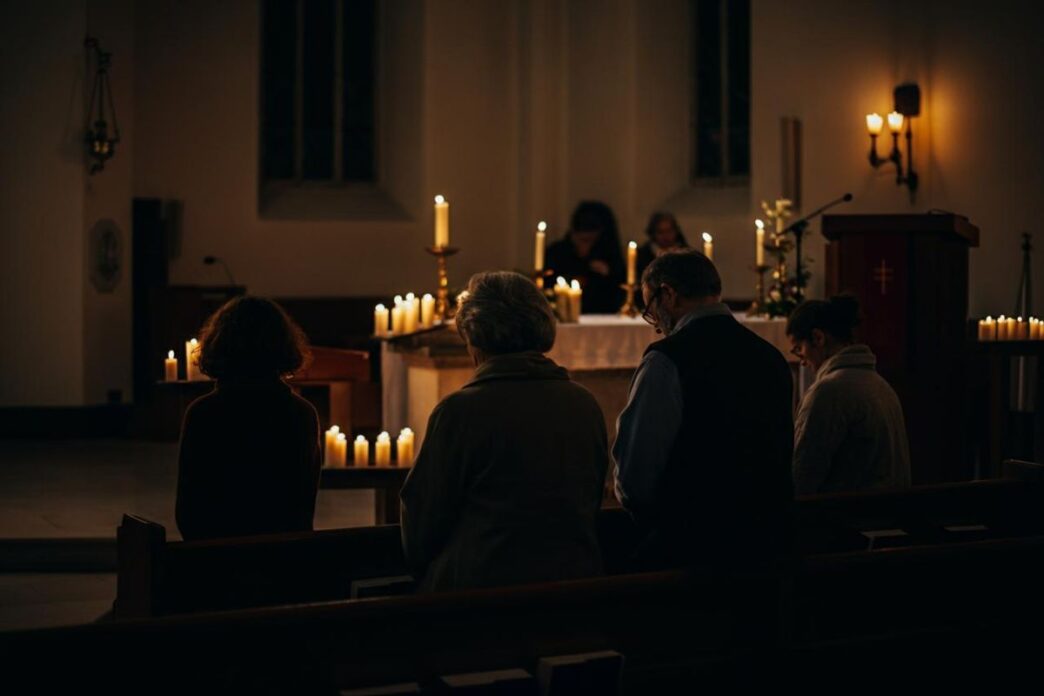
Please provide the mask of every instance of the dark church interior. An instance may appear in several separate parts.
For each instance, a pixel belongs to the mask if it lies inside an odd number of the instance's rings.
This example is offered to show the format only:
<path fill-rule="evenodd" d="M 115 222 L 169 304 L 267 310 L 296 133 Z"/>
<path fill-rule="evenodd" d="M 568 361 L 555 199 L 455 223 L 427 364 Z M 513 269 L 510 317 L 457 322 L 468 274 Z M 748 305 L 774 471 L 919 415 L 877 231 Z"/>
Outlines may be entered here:
<path fill-rule="evenodd" d="M 546 696 L 980 687 L 993 694 L 1034 688 L 1044 647 L 1044 249 L 1037 208 L 1044 190 L 1044 8 L 1035 0 L 204 0 L 0 0 L 0 115 L 8 140 L 0 170 L 0 644 L 6 693 L 521 694 Z"/>

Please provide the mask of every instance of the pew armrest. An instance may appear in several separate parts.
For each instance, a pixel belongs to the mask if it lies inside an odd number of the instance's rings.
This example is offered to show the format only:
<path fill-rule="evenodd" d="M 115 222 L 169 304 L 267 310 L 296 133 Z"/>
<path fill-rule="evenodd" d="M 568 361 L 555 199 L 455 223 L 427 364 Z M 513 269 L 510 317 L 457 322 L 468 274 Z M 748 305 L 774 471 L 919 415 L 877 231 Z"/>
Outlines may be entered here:
<path fill-rule="evenodd" d="M 162 525 L 140 517 L 125 514 L 117 531 L 117 595 L 113 607 L 113 616 L 118 619 L 149 617 L 158 614 L 158 599 L 163 571 L 166 542 L 166 531 Z"/>

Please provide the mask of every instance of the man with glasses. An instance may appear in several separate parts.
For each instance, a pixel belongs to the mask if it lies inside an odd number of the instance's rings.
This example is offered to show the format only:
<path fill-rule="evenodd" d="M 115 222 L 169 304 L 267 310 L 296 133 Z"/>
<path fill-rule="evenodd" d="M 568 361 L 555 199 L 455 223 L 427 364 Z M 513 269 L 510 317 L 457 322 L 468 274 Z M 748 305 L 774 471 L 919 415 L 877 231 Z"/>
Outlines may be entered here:
<path fill-rule="evenodd" d="M 793 437 L 791 372 L 780 351 L 739 323 L 721 300 L 721 279 L 712 261 L 695 250 L 666 253 L 654 260 L 642 275 L 642 291 L 646 309 L 642 316 L 665 337 L 649 346 L 631 382 L 628 404 L 619 416 L 614 447 L 616 496 L 638 524 L 644 538 L 635 553 L 638 568 L 691 567 L 762 568 L 779 560 L 789 544 L 789 510 L 793 495 L 791 464 Z"/>

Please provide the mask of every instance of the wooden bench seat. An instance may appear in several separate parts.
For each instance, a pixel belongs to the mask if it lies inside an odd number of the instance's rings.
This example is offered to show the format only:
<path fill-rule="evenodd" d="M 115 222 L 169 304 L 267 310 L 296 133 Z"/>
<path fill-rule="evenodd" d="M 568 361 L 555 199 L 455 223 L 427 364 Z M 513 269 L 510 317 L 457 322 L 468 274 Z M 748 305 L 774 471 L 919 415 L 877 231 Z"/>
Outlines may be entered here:
<path fill-rule="evenodd" d="M 721 595 L 729 580 L 673 571 L 493 589 L 209 613 L 0 634 L 0 649 L 8 660 L 10 681 L 29 675 L 38 692 L 65 687 L 148 691 L 209 689 L 314 692 L 406 681 L 426 683 L 444 674 L 518 668 L 532 671 L 541 657 L 611 649 L 625 656 L 624 692 L 663 693 L 686 685 L 690 689 L 735 677 L 737 662 L 727 640 L 732 607 Z M 816 646 L 850 642 L 867 652 L 860 655 L 867 670 L 887 670 L 895 648 L 916 649 L 918 635 L 957 636 L 981 642 L 981 654 L 1002 653 L 1028 633 L 1039 647 L 1044 601 L 1039 589 L 1044 579 L 1044 536 L 812 556 L 799 568 L 787 594 L 795 613 L 789 641 L 764 656 L 774 683 L 806 683 L 809 675 L 785 673 L 790 654 L 800 654 L 804 668 L 814 664 Z M 982 660 L 973 666 L 986 673 L 998 665 Z M 61 670 L 40 669 L 60 658 Z"/>

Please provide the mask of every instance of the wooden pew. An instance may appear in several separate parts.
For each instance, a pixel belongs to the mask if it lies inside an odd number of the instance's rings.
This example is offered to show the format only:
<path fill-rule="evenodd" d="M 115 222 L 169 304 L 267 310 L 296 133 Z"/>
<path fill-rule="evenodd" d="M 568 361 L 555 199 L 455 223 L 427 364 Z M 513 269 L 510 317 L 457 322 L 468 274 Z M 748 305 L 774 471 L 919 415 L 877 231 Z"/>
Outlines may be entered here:
<path fill-rule="evenodd" d="M 353 579 L 407 576 L 398 525 L 194 542 L 166 542 L 163 526 L 127 515 L 117 533 L 119 562 L 117 597 L 113 611 L 117 618 L 146 617 L 205 610 L 348 599 Z M 835 552 L 867 550 L 873 540 L 875 547 L 933 545 L 1044 534 L 1044 483 L 1012 479 L 921 487 L 905 491 L 858 493 L 802 499 L 795 505 L 800 552 L 805 556 Z M 599 514 L 599 535 L 607 574 L 627 573 L 628 560 L 639 536 L 626 511 L 608 508 Z M 898 542 L 867 536 L 867 532 L 892 529 L 904 531 Z M 329 473 L 352 473 L 349 469 Z"/>
<path fill-rule="evenodd" d="M 940 683 L 945 676 L 945 645 L 965 645 L 961 667 L 985 675 L 1035 670 L 1035 663 L 998 662 L 1016 647 L 1038 649 L 1044 641 L 1038 627 L 1044 616 L 1044 597 L 1038 590 L 1044 580 L 1044 536 L 822 555 L 807 559 L 791 585 L 798 616 L 790 642 L 751 658 L 726 641 L 733 607 L 721 597 L 730 579 L 664 572 L 496 589 L 222 612 L 0 634 L 0 651 L 7 659 L 9 681 L 27 678 L 37 692 L 73 687 L 117 691 L 255 690 L 315 693 L 403 681 L 427 683 L 443 674 L 514 668 L 532 670 L 542 656 L 613 649 L 625 656 L 624 693 L 659 693 L 721 687 L 756 667 L 774 684 L 806 684 L 822 670 L 821 655 L 863 665 L 863 669 L 847 677 L 861 682 L 880 674 L 901 679 L 889 666 L 902 662 Z M 45 669 L 57 659 L 62 669 Z"/>

